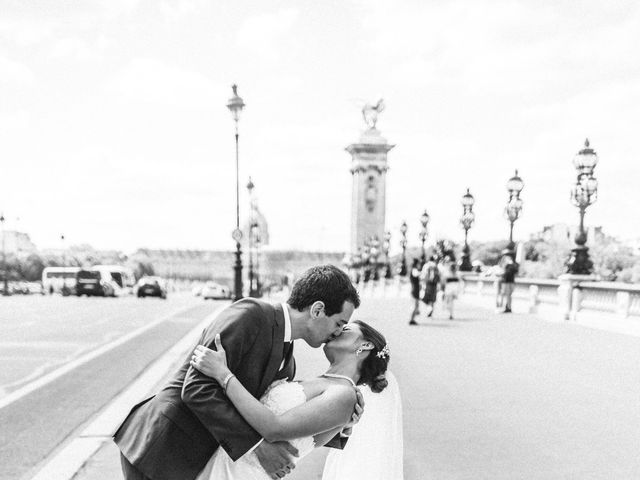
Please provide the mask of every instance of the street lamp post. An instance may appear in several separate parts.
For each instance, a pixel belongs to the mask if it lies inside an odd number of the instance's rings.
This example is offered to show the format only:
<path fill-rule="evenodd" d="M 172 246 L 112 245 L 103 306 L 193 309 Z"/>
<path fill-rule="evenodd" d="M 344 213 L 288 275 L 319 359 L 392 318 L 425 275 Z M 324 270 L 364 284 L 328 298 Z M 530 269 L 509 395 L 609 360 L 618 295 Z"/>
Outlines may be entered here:
<path fill-rule="evenodd" d="M 65 237 L 63 233 L 60 237 L 61 243 L 61 247 L 62 251 L 61 254 L 62 266 L 63 268 L 67 266 L 66 263 Z M 61 289 L 61 294 L 64 296 L 68 296 L 70 292 L 67 287 L 66 272 L 62 273 L 63 283 Z"/>
<path fill-rule="evenodd" d="M 524 187 L 524 182 L 518 175 L 518 171 L 515 169 L 515 175 L 509 179 L 506 186 L 509 193 L 509 200 L 505 208 L 504 213 L 510 224 L 509 242 L 507 246 L 511 256 L 515 258 L 515 244 L 513 240 L 513 229 L 515 221 L 519 218 L 522 208 L 523 202 L 520 198 L 520 193 Z"/>
<path fill-rule="evenodd" d="M 426 261 L 425 243 L 427 236 L 427 227 L 430 217 L 425 209 L 420 217 L 420 221 L 422 226 L 422 228 L 419 234 L 419 238 L 421 242 L 421 258 L 423 265 Z"/>
<path fill-rule="evenodd" d="M 369 251 L 370 255 L 370 259 L 371 265 L 373 269 L 373 280 L 375 281 L 379 280 L 379 257 L 380 251 L 379 249 L 380 243 L 377 236 L 373 236 L 370 241 L 370 249 Z"/>
<path fill-rule="evenodd" d="M 384 277 L 387 279 L 391 279 L 393 275 L 392 275 L 390 259 L 389 254 L 391 242 L 391 231 L 386 231 L 384 235 L 383 249 L 385 258 L 385 273 Z"/>
<path fill-rule="evenodd" d="M 246 187 L 249 193 L 250 203 L 250 216 L 248 238 L 248 242 L 249 264 L 248 268 L 249 290 L 249 297 L 256 297 L 256 291 L 254 279 L 254 264 L 253 260 L 254 254 L 253 250 L 254 246 L 255 228 L 254 207 L 253 198 L 253 190 L 255 186 L 252 181 L 251 176 Z"/>
<path fill-rule="evenodd" d="M 0 222 L 2 238 L 2 256 L 3 278 L 3 296 L 9 296 L 8 285 L 8 275 L 6 258 L 5 241 L 5 234 L 4 225 L 5 219 L 4 215 L 0 212 Z"/>
<path fill-rule="evenodd" d="M 407 245 L 407 235 L 408 227 L 406 221 L 403 221 L 401 225 L 400 230 L 402 237 L 400 241 L 400 245 L 402 249 L 402 254 L 400 267 L 399 274 L 400 276 L 405 277 L 407 274 L 406 249 Z"/>
<path fill-rule="evenodd" d="M 586 138 L 584 147 L 574 158 L 573 162 L 577 172 L 577 181 L 571 192 L 571 198 L 573 203 L 579 210 L 580 220 L 578 232 L 575 237 L 576 247 L 572 249 L 572 252 L 568 261 L 566 262 L 567 272 L 572 274 L 587 275 L 593 273 L 593 263 L 589 257 L 587 243 L 587 235 L 584 226 L 584 218 L 587 207 L 594 203 L 597 199 L 597 190 L 598 184 L 596 179 L 593 174 L 595 167 L 598 162 L 598 157 L 596 153 L 590 146 L 589 140 Z"/>
<path fill-rule="evenodd" d="M 240 242 L 242 238 L 242 233 L 240 229 L 239 212 L 239 135 L 238 124 L 241 113 L 245 105 L 242 98 L 237 95 L 237 85 L 232 85 L 233 96 L 228 102 L 227 107 L 231 112 L 235 125 L 235 139 L 236 161 L 236 228 L 233 233 L 232 237 L 236 243 L 235 261 L 234 270 L 234 300 L 237 301 L 243 297 L 241 246 Z"/>
<path fill-rule="evenodd" d="M 475 215 L 473 212 L 473 206 L 475 202 L 474 198 L 470 193 L 468 188 L 466 194 L 462 196 L 463 214 L 460 221 L 465 233 L 465 237 L 463 251 L 460 268 L 460 271 L 472 271 L 472 265 L 470 259 L 470 248 L 468 244 L 468 232 L 475 220 Z"/>
<path fill-rule="evenodd" d="M 362 258 L 363 276 L 363 280 L 366 284 L 370 280 L 371 276 L 371 267 L 370 269 L 371 257 L 370 252 L 371 250 L 370 239 L 366 239 L 362 251 Z"/>
<path fill-rule="evenodd" d="M 253 225 L 254 229 L 254 236 L 255 264 L 254 268 L 255 290 L 255 297 L 259 298 L 262 297 L 262 286 L 260 278 L 260 248 L 262 240 L 260 234 L 259 224 L 255 221 Z"/>

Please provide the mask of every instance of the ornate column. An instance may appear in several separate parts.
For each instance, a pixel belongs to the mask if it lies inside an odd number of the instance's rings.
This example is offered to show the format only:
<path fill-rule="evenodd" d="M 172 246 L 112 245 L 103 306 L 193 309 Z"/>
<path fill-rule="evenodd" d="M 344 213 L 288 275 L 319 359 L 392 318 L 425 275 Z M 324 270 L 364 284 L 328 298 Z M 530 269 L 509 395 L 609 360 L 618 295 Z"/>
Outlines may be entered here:
<path fill-rule="evenodd" d="M 384 108 L 383 100 L 379 100 L 376 105 L 367 104 L 362 110 L 363 117 L 368 128 L 363 133 L 358 142 L 350 145 L 345 149 L 352 157 L 351 171 L 352 175 L 351 237 L 350 248 L 352 257 L 361 249 L 372 236 L 383 240 L 385 229 L 385 215 L 386 191 L 387 153 L 396 145 L 390 145 L 376 128 L 377 118 Z"/>

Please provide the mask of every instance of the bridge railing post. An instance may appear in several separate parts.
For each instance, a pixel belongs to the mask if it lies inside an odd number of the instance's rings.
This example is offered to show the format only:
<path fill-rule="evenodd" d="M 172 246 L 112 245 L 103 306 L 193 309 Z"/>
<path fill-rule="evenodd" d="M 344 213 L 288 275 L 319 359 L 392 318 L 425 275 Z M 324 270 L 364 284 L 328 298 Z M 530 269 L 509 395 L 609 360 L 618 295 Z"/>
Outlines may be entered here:
<path fill-rule="evenodd" d="M 530 314 L 534 314 L 538 312 L 538 306 L 540 302 L 539 295 L 539 287 L 536 285 L 529 285 L 529 306 L 528 311 Z"/>
<path fill-rule="evenodd" d="M 579 285 L 576 285 L 572 290 L 571 306 L 570 319 L 572 321 L 576 321 L 578 317 L 578 313 L 580 310 L 583 297 L 583 292 Z"/>
<path fill-rule="evenodd" d="M 616 312 L 623 318 L 627 318 L 629 315 L 631 304 L 631 293 L 624 291 L 616 292 Z"/>

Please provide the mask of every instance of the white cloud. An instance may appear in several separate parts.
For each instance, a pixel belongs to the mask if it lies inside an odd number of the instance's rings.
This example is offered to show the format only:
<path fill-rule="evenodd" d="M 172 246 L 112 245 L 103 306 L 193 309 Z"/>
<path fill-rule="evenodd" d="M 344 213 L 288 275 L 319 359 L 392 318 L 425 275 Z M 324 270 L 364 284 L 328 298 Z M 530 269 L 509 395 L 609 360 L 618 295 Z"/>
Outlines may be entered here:
<path fill-rule="evenodd" d="M 6 16 L 0 20 L 0 36 L 23 47 L 30 46 L 38 44 L 52 36 L 57 25 L 56 21 L 49 19 L 25 18 Z"/>
<path fill-rule="evenodd" d="M 67 38 L 63 38 L 54 42 L 51 49 L 51 56 L 56 59 L 69 59 L 83 61 L 92 61 L 100 58 L 100 49 L 98 46 L 92 47 L 85 41 L 76 37 L 69 37 Z"/>
<path fill-rule="evenodd" d="M 106 82 L 105 88 L 107 92 L 133 100 L 188 108 L 199 107 L 208 108 L 213 104 L 223 104 L 225 100 L 215 95 L 222 90 L 203 74 L 182 69 L 154 59 L 134 59 L 127 67 L 118 72 Z"/>
<path fill-rule="evenodd" d="M 201 9 L 206 3 L 202 0 L 163 0 L 159 5 L 160 11 L 166 21 L 171 22 L 177 19 L 193 14 Z"/>
<path fill-rule="evenodd" d="M 263 58 L 272 59 L 277 57 L 278 45 L 278 41 L 284 37 L 292 29 L 298 18 L 298 11 L 294 9 L 285 9 L 277 12 L 258 15 L 251 17 L 244 21 L 237 34 L 236 38 L 239 46 L 250 51 L 260 54 Z"/>
<path fill-rule="evenodd" d="M 32 70 L 24 64 L 0 56 L 0 83 L 6 83 L 33 86 L 36 82 L 36 77 Z"/>

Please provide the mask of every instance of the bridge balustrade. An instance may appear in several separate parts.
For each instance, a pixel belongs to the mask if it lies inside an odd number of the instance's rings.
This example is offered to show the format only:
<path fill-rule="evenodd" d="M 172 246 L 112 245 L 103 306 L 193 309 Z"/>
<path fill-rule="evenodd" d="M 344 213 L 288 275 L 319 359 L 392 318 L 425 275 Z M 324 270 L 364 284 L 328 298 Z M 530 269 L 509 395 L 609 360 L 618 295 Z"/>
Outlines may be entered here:
<path fill-rule="evenodd" d="M 583 310 L 589 310 L 616 313 L 623 317 L 634 316 L 640 316 L 640 285 L 632 285 L 615 282 L 577 282 L 572 296 L 576 300 L 572 306 L 574 313 Z M 517 278 L 515 284 L 513 298 L 528 300 L 532 311 L 535 311 L 535 306 L 540 303 L 558 306 L 562 304 L 559 288 L 562 284 L 561 280 L 547 279 Z M 464 276 L 466 293 L 476 293 L 480 295 L 495 295 L 498 283 L 498 277 L 469 274 Z"/>

